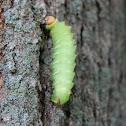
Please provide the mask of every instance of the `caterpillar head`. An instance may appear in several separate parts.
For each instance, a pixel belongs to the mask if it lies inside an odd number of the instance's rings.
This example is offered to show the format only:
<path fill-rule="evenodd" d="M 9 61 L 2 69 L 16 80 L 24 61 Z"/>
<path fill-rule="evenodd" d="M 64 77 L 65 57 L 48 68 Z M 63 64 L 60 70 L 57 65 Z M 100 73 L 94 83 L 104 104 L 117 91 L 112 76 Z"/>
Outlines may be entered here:
<path fill-rule="evenodd" d="M 53 24 L 54 23 L 56 19 L 52 16 L 47 16 L 45 19 L 46 24 L 49 25 Z"/>

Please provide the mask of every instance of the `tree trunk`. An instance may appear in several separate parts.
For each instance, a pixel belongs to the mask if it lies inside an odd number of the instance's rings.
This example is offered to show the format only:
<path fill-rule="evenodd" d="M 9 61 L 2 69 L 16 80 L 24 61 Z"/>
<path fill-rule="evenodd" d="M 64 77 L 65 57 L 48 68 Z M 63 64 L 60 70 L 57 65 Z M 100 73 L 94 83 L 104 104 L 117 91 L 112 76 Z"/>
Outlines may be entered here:
<path fill-rule="evenodd" d="M 125 64 L 126 58 L 126 51 L 125 36 L 123 7 L 124 1 L 122 0 L 58 0 L 4 0 L 0 0 L 0 31 L 1 33 L 0 40 L 0 109 L 1 113 L 0 118 L 0 125 L 3 126 L 125 126 L 126 122 L 126 112 L 125 114 L 126 106 L 126 68 Z M 72 26 L 72 31 L 76 40 L 77 50 L 76 68 L 75 71 L 76 75 L 74 81 L 75 84 L 69 101 L 65 104 L 61 106 L 58 106 L 51 102 L 51 98 L 53 94 L 53 90 L 52 83 L 48 80 L 51 73 L 49 69 L 51 62 L 51 57 L 52 41 L 48 31 L 45 28 L 44 19 L 46 15 L 52 15 L 61 21 L 65 20 L 66 24 Z"/>

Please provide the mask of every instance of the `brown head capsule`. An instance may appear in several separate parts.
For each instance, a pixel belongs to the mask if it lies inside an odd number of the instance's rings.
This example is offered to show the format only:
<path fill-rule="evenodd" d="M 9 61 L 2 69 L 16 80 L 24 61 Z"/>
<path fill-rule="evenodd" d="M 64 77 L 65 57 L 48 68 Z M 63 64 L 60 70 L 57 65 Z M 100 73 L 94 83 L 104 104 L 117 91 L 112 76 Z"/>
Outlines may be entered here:
<path fill-rule="evenodd" d="M 47 16 L 45 19 L 46 24 L 49 25 L 53 24 L 54 23 L 56 19 L 52 16 Z"/>

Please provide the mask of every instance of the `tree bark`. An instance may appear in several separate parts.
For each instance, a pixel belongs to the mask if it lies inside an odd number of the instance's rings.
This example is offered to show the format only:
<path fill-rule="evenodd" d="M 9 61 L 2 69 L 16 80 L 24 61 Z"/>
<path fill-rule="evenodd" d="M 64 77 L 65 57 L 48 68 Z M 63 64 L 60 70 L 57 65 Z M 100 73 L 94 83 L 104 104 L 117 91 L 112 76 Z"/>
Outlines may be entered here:
<path fill-rule="evenodd" d="M 110 0 L 57 0 L 0 0 L 0 30 L 1 34 L 0 39 L 0 109 L 0 125 L 3 126 L 124 126 L 126 123 L 126 112 L 125 114 L 126 106 L 126 84 L 126 65 L 125 67 L 126 55 L 125 32 L 124 21 L 124 15 L 123 11 L 124 7 L 124 0 Z M 65 20 L 66 24 L 72 26 L 72 31 L 76 40 L 77 50 L 77 55 L 75 72 L 76 74 L 74 81 L 74 87 L 69 101 L 65 104 L 61 106 L 58 106 L 51 102 L 51 98 L 53 94 L 53 89 L 52 84 L 49 80 L 51 73 L 49 69 L 51 62 L 51 58 L 52 40 L 48 32 L 45 28 L 44 19 L 46 15 L 51 15 L 57 18 L 61 21 Z"/>

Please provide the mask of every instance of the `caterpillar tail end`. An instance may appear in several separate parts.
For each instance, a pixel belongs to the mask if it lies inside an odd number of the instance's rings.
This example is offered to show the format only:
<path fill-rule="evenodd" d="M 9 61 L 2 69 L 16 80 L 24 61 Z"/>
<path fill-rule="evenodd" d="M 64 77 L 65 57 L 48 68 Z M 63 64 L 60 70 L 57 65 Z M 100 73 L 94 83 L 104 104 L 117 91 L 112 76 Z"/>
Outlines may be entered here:
<path fill-rule="evenodd" d="M 51 100 L 53 102 L 58 105 L 62 105 L 68 101 L 68 99 L 64 101 L 61 100 L 59 96 L 57 97 L 53 96 Z"/>
<path fill-rule="evenodd" d="M 52 101 L 57 104 L 60 105 L 61 105 L 60 99 L 59 95 L 58 97 L 52 97 L 51 101 Z"/>

